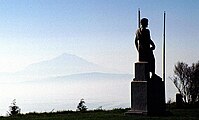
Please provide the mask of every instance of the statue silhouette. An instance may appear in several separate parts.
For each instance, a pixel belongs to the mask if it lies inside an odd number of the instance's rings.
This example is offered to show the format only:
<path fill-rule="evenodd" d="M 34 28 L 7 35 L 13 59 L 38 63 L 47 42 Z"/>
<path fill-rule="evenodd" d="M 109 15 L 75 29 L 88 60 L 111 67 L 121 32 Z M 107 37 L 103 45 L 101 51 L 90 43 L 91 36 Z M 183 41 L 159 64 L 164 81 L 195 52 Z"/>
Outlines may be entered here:
<path fill-rule="evenodd" d="M 155 58 L 153 52 L 154 49 L 155 51 L 155 45 L 153 41 L 151 40 L 150 33 L 149 29 L 145 29 L 148 27 L 148 19 L 146 18 L 142 18 L 140 22 L 141 22 L 141 28 L 140 28 L 136 31 L 135 44 L 139 54 L 139 61 L 144 61 L 149 63 L 149 71 L 153 73 L 151 74 L 154 75 L 155 73 Z"/>

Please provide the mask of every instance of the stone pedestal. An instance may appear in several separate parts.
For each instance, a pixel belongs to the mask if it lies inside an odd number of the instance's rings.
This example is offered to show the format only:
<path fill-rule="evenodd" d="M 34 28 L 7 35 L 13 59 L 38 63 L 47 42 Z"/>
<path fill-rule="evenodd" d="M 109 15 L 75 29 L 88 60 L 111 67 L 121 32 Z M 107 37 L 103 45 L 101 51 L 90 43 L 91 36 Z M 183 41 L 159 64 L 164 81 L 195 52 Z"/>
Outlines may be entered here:
<path fill-rule="evenodd" d="M 135 77 L 133 81 L 131 83 L 131 110 L 126 114 L 138 114 L 157 115 L 162 114 L 165 110 L 165 95 L 164 91 L 165 87 L 164 88 L 164 83 L 160 77 L 156 75 L 153 75 L 152 78 L 150 78 L 149 73 L 149 67 L 147 62 L 139 62 L 135 63 Z"/>
<path fill-rule="evenodd" d="M 146 114 L 147 110 L 147 81 L 134 81 L 132 82 L 131 83 L 131 107 L 132 111 L 139 112 L 143 112 L 143 113 L 145 112 Z"/>
<path fill-rule="evenodd" d="M 149 74 L 149 67 L 148 62 L 139 62 L 135 63 L 135 76 L 134 81 L 148 81 L 149 77 L 150 77 Z"/>
<path fill-rule="evenodd" d="M 148 104 L 147 108 L 148 110 L 148 114 L 151 115 L 164 115 L 166 110 L 165 101 L 165 88 L 164 83 L 160 77 L 156 75 L 152 76 L 147 83 L 147 87 L 148 87 L 147 91 L 147 95 L 148 101 L 147 99 Z"/>

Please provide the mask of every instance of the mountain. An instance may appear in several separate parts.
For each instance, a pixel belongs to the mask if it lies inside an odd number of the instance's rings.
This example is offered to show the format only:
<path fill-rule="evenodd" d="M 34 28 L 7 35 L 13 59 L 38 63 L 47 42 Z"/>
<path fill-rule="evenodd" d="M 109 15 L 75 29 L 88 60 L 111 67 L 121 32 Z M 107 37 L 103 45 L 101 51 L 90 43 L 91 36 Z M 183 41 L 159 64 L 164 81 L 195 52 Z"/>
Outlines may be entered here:
<path fill-rule="evenodd" d="M 95 64 L 75 55 L 65 53 L 61 55 L 52 59 L 36 63 L 29 65 L 23 70 L 16 73 L 20 75 L 37 76 L 58 76 L 74 74 L 89 72 L 99 72 L 106 71 L 104 68 L 99 66 L 100 65 Z"/>

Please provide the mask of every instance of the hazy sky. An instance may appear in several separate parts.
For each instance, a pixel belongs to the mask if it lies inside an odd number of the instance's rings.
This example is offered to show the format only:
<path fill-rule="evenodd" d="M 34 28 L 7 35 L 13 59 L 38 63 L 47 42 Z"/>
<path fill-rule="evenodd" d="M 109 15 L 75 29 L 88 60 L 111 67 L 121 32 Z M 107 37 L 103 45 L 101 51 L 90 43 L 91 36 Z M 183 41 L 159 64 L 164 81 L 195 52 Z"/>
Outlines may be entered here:
<path fill-rule="evenodd" d="M 163 17 L 163 13 L 165 10 L 167 14 L 166 33 L 167 73 L 172 74 L 174 64 L 178 61 L 182 61 L 190 63 L 198 61 L 199 53 L 199 34 L 198 30 L 199 22 L 199 15 L 198 0 L 115 0 L 0 0 L 0 72 L 13 72 L 22 69 L 29 64 L 52 58 L 64 53 L 69 53 L 74 54 L 94 63 L 111 68 L 116 69 L 124 73 L 133 73 L 133 65 L 137 60 L 137 52 L 134 45 L 135 32 L 137 28 L 137 11 L 139 7 L 141 10 L 141 17 L 147 17 L 149 20 L 149 28 L 151 31 L 151 35 L 157 47 L 155 52 L 157 67 L 157 73 L 161 75 L 162 43 Z"/>

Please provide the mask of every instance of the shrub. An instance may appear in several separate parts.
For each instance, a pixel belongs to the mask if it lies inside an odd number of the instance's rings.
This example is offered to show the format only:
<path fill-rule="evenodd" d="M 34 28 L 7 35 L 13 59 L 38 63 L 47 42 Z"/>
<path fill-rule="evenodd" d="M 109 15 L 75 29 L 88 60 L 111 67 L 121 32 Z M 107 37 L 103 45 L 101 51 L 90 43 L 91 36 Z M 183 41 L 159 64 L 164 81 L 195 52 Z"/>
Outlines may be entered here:
<path fill-rule="evenodd" d="M 88 108 L 86 107 L 84 99 L 81 99 L 79 105 L 78 103 L 77 110 L 80 111 L 87 111 Z"/>
<path fill-rule="evenodd" d="M 14 99 L 11 104 L 11 106 L 9 106 L 9 110 L 8 115 L 11 116 L 15 115 L 20 114 L 21 109 L 16 105 L 16 99 Z"/>

